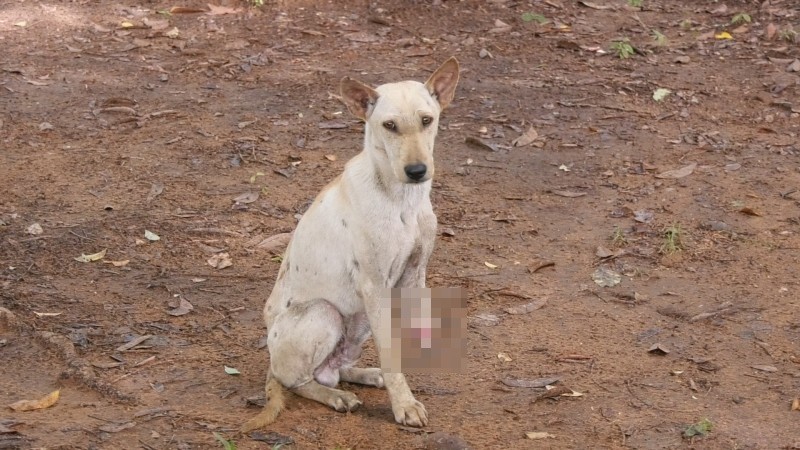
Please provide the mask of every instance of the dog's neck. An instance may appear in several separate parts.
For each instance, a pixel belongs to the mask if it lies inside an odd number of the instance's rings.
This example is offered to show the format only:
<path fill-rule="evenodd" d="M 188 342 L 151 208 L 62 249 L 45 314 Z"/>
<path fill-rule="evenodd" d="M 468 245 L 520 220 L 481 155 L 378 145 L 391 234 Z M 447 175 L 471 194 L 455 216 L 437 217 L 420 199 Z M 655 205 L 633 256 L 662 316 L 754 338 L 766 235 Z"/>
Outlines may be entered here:
<path fill-rule="evenodd" d="M 379 154 L 382 150 L 371 148 L 367 148 L 351 160 L 346 169 L 353 172 L 353 177 L 344 177 L 353 193 L 365 190 L 372 190 L 382 198 L 381 204 L 391 205 L 402 210 L 418 210 L 425 202 L 429 202 L 432 180 L 420 183 L 407 183 L 397 180 L 384 154 Z M 375 204 L 370 205 L 361 205 L 367 208 L 374 208 Z M 375 199 L 369 196 L 364 198 Z"/>

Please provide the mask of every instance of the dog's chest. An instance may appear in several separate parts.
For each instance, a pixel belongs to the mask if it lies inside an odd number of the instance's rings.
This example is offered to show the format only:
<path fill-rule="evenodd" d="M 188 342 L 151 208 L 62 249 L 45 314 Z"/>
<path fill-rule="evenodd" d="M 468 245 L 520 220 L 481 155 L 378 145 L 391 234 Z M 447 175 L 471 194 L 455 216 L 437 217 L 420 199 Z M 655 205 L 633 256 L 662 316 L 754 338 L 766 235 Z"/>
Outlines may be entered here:
<path fill-rule="evenodd" d="M 407 274 L 416 272 L 420 265 L 427 262 L 422 260 L 425 256 L 424 249 L 433 245 L 427 240 L 432 240 L 435 230 L 428 230 L 428 228 L 435 225 L 435 216 L 433 225 L 430 220 L 420 220 L 421 216 L 418 211 L 398 213 L 399 220 L 388 227 L 391 231 L 378 236 L 384 247 L 384 255 L 376 255 L 378 261 L 382 261 L 382 271 L 387 287 L 400 287 Z M 433 213 L 429 212 L 430 216 L 433 217 Z"/>

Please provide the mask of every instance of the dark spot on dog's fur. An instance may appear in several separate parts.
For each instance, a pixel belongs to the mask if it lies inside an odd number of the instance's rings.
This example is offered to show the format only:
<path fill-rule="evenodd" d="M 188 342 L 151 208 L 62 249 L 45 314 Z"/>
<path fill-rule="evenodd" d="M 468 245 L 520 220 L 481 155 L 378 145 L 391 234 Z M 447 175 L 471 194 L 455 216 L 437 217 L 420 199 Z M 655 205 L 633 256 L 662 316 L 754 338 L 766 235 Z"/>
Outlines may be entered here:
<path fill-rule="evenodd" d="M 376 185 L 379 190 L 383 192 L 385 192 L 388 190 L 384 179 L 382 174 L 381 174 L 379 169 L 376 166 L 375 171 L 375 179 Z"/>
<path fill-rule="evenodd" d="M 403 225 L 406 225 L 406 221 L 402 213 L 400 215 L 400 220 Z"/>
<path fill-rule="evenodd" d="M 394 260 L 393 260 L 389 267 L 388 276 L 387 274 L 387 279 L 390 280 L 393 278 L 393 267 L 394 269 L 396 259 Z"/>
<path fill-rule="evenodd" d="M 295 265 L 295 271 L 298 272 L 299 272 L 299 266 L 297 265 Z"/>
<path fill-rule="evenodd" d="M 354 266 L 354 270 L 357 271 L 360 269 L 360 265 L 358 261 L 354 258 L 352 262 L 353 266 Z"/>
<path fill-rule="evenodd" d="M 347 228 L 348 226 L 347 221 L 346 223 L 345 219 L 341 219 L 343 220 L 341 222 L 344 228 Z"/>
<path fill-rule="evenodd" d="M 277 338 L 277 331 L 274 331 L 273 334 L 273 338 Z"/>
<path fill-rule="evenodd" d="M 407 278 L 410 274 L 406 273 L 410 270 L 416 270 L 420 263 L 422 255 L 422 248 L 420 245 L 416 245 L 412 250 L 405 262 L 404 262 L 400 272 L 400 276 L 396 282 L 394 287 L 401 287 L 404 281 L 408 281 Z M 391 271 L 389 278 L 391 281 Z M 394 267 L 394 260 L 392 265 Z"/>
<path fill-rule="evenodd" d="M 292 299 L 288 299 L 290 300 L 287 300 L 286 307 L 288 308 L 290 307 L 292 303 Z"/>

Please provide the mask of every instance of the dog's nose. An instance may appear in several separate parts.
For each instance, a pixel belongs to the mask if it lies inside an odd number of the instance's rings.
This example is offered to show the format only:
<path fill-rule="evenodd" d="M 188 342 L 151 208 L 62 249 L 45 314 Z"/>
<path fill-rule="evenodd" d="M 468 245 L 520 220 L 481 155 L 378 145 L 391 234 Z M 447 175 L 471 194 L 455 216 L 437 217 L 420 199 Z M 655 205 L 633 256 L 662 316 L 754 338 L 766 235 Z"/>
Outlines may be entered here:
<path fill-rule="evenodd" d="M 412 164 L 405 166 L 404 170 L 409 179 L 416 181 L 421 180 L 425 175 L 427 171 L 427 166 L 424 164 Z"/>

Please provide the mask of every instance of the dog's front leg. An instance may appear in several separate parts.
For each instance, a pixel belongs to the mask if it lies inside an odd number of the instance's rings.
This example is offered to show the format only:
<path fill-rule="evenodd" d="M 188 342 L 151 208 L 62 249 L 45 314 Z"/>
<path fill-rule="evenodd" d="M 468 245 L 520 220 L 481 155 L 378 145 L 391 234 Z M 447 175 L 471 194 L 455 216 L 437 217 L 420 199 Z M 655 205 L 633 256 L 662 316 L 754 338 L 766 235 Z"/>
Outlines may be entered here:
<path fill-rule="evenodd" d="M 399 332 L 393 336 L 391 310 L 388 304 L 381 301 L 381 293 L 376 285 L 370 281 L 366 281 L 361 284 L 359 294 L 363 300 L 372 331 L 374 341 L 379 354 L 384 383 L 390 398 L 391 405 L 395 420 L 399 423 L 407 426 L 422 427 L 427 425 L 428 421 L 427 412 L 423 404 L 415 399 L 400 368 L 400 348 L 401 349 Z"/>

